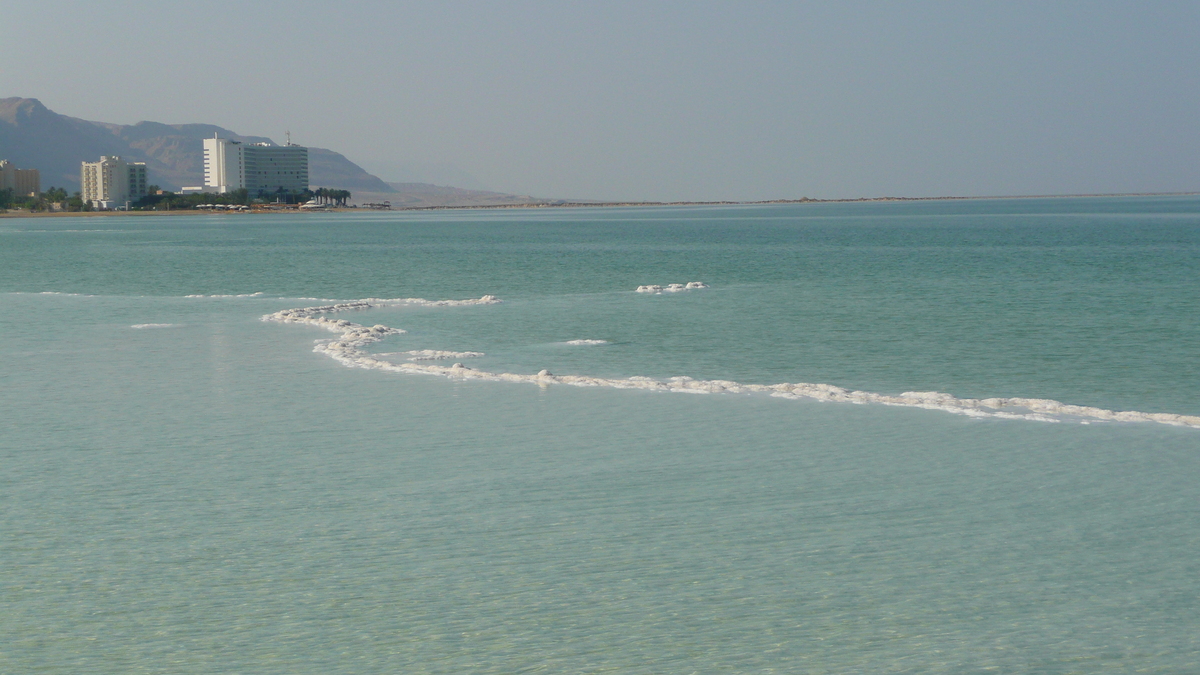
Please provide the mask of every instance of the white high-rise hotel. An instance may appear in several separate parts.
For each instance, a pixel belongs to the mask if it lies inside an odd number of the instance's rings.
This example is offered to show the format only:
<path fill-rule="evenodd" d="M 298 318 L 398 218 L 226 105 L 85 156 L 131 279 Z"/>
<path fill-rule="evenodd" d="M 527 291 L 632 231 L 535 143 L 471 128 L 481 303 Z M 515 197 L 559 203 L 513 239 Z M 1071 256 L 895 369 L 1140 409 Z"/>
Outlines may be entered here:
<path fill-rule="evenodd" d="M 309 189 L 308 148 L 295 145 L 277 146 L 266 143 L 247 144 L 215 137 L 204 141 L 204 190 L 219 193 L 225 193 L 245 187 L 252 197 L 260 194 L 297 193 Z"/>
<path fill-rule="evenodd" d="M 129 163 L 116 156 L 102 156 L 99 162 L 81 162 L 81 195 L 83 200 L 98 208 L 111 208 L 123 206 L 127 202 L 137 201 L 148 194 L 146 163 Z"/>

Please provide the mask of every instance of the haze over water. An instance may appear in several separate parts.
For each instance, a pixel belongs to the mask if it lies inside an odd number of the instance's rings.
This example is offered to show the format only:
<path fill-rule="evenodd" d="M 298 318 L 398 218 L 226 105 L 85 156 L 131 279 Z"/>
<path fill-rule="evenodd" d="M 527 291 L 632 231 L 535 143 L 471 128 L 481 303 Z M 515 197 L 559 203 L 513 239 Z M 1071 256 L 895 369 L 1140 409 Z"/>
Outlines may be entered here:
<path fill-rule="evenodd" d="M 35 98 L 62 115 L 111 123 L 213 124 L 245 135 L 260 136 L 334 150 L 386 181 L 430 183 L 555 199 L 694 201 L 900 196 L 1041 195 L 1194 191 L 1200 183 L 1200 137 L 1195 131 L 1200 109 L 1200 5 L 1187 1 L 1051 3 L 909 1 L 904 3 L 796 1 L 735 4 L 687 1 L 567 3 L 547 1 L 404 3 L 356 0 L 333 10 L 322 0 L 292 0 L 285 17 L 275 5 L 254 3 L 197 5 L 127 0 L 104 4 L 43 0 L 6 6 L 8 64 L 0 74 L 0 95 Z M 119 63 L 124 80 L 155 86 L 115 86 L 80 63 Z M 224 18 L 243 29 L 214 34 L 196 19 Z M 212 83 L 196 66 L 208 73 L 238 73 Z M 131 40 L 112 39 L 129 33 L 131 19 L 140 28 Z M 43 187 L 63 184 L 43 171 Z M 150 182 L 171 186 L 151 168 Z M 194 173 L 198 185 L 201 166 L 177 167 Z M 178 152 L 158 155 L 173 164 Z"/>
<path fill-rule="evenodd" d="M 15 672 L 923 672 L 1188 672 L 1200 666 L 1197 521 L 1200 428 L 1049 413 L 1046 421 L 972 416 L 931 409 L 784 398 L 766 392 L 685 395 L 686 377 L 738 386 L 811 382 L 891 397 L 917 390 L 967 399 L 1032 398 L 1113 411 L 1200 415 L 1200 199 L 1171 197 L 798 205 L 741 207 L 0 220 L 0 406 L 7 419 L 0 445 L 0 670 Z M 312 313 L 316 317 L 397 329 L 345 349 L 345 328 L 262 320 L 280 311 L 374 298 L 369 307 Z M 522 382 L 392 371 L 454 364 Z M 661 391 L 562 384 L 565 377 L 664 383 Z M 640 285 L 696 282 L 709 287 L 674 293 L 635 293 Z M 501 302 L 440 305 L 398 299 L 469 300 L 491 294 Z"/>

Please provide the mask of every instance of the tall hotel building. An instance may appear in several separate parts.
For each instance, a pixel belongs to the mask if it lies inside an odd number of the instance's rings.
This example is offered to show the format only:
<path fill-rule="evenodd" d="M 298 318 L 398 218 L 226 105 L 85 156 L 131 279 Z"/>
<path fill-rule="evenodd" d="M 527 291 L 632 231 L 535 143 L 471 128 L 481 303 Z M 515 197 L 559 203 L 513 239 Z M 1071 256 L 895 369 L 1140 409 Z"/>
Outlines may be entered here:
<path fill-rule="evenodd" d="M 40 175 L 38 169 L 18 169 L 10 162 L 6 160 L 0 160 L 0 190 L 11 189 L 15 195 L 24 196 L 32 196 L 40 193 Z"/>
<path fill-rule="evenodd" d="M 99 208 L 111 208 L 125 205 L 125 203 L 139 200 L 147 194 L 146 163 L 128 163 L 115 156 L 102 156 L 100 161 L 92 163 L 83 162 L 81 166 L 81 191 L 83 200 Z"/>
<path fill-rule="evenodd" d="M 204 141 L 204 191 L 224 193 L 243 188 L 247 189 L 250 195 L 285 193 L 298 193 L 309 189 L 308 148 L 295 145 L 277 146 L 266 143 L 245 144 L 237 141 L 215 137 Z"/>

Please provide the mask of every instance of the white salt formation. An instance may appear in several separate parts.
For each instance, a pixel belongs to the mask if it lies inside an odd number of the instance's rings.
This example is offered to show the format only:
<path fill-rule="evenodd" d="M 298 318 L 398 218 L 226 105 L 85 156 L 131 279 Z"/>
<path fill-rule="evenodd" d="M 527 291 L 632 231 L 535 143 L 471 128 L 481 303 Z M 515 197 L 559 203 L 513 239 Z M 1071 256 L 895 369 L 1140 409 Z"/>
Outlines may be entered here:
<path fill-rule="evenodd" d="M 368 327 L 348 321 L 329 318 L 322 315 L 389 305 L 454 306 L 493 304 L 501 302 L 493 296 L 484 296 L 477 300 L 447 301 L 429 301 L 421 299 L 365 300 L 281 311 L 261 317 L 266 321 L 315 325 L 341 335 L 333 339 L 317 341 L 313 351 L 325 354 L 346 366 L 403 373 L 421 373 L 465 380 L 471 379 L 545 385 L 551 384 L 703 394 L 763 394 L 786 399 L 806 399 L 827 402 L 886 405 L 935 410 L 970 416 L 1048 422 L 1076 421 L 1151 422 L 1200 429 L 1200 416 L 1108 410 L 1094 407 L 1072 405 L 1048 399 L 1009 398 L 963 399 L 941 392 L 910 392 L 894 395 L 849 390 L 829 384 L 785 383 L 770 385 L 746 384 L 725 380 L 698 380 L 688 377 L 674 377 L 663 380 L 639 376 L 624 378 L 604 378 L 575 375 L 555 375 L 545 368 L 536 374 L 501 373 L 473 370 L 458 362 L 449 367 L 411 362 L 393 364 L 365 351 L 365 347 L 390 335 L 401 335 L 406 331 L 379 325 Z M 442 352 L 434 350 L 404 352 L 414 356 L 410 361 L 483 355 L 477 352 Z"/>
<path fill-rule="evenodd" d="M 658 285 L 642 285 L 637 288 L 635 292 L 658 294 L 667 293 L 671 293 L 708 288 L 707 284 L 695 281 L 682 284 L 675 283 L 669 284 L 665 287 Z"/>
<path fill-rule="evenodd" d="M 409 356 L 408 361 L 420 361 L 443 360 L 462 358 L 478 358 L 486 355 L 481 352 L 461 352 L 434 350 L 411 350 L 413 351 L 386 353 L 379 353 L 375 356 Z"/>

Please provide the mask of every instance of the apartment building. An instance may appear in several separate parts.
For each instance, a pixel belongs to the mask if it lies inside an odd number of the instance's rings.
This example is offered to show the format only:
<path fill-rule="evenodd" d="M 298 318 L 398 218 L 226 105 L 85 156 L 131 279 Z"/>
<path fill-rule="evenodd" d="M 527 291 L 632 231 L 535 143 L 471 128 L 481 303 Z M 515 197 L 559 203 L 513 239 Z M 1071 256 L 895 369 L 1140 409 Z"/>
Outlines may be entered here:
<path fill-rule="evenodd" d="M 99 162 L 83 162 L 81 168 L 81 191 L 83 200 L 96 208 L 115 208 L 140 199 L 147 195 L 146 163 L 127 163 L 119 157 L 102 156 Z"/>
<path fill-rule="evenodd" d="M 16 196 L 33 196 L 40 193 L 40 174 L 38 169 L 19 169 L 7 160 L 0 160 L 0 190 L 11 189 Z"/>

